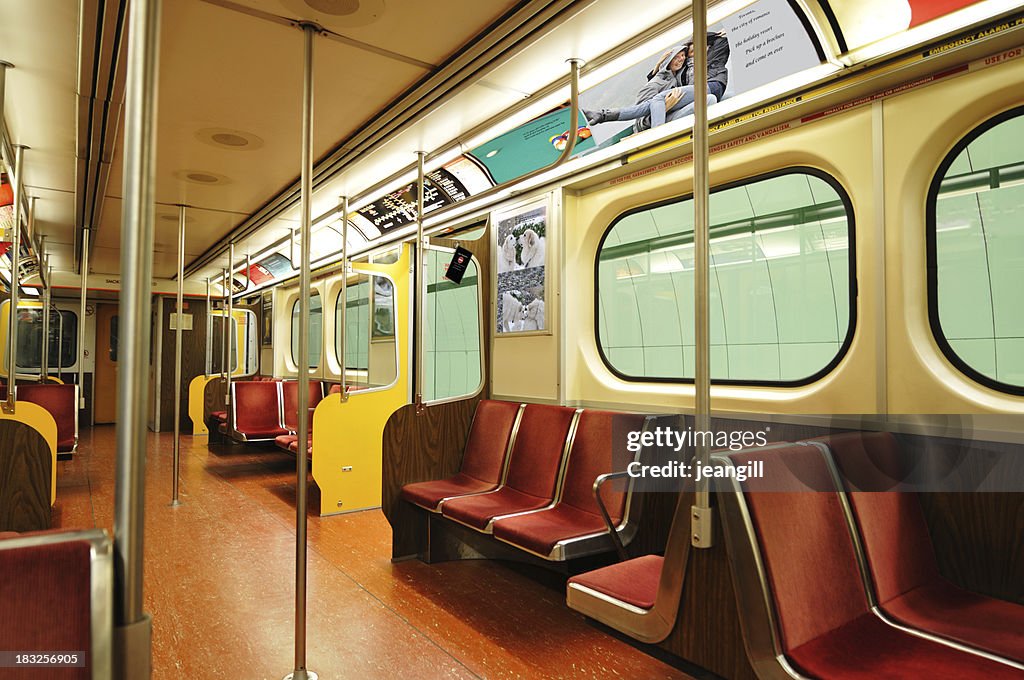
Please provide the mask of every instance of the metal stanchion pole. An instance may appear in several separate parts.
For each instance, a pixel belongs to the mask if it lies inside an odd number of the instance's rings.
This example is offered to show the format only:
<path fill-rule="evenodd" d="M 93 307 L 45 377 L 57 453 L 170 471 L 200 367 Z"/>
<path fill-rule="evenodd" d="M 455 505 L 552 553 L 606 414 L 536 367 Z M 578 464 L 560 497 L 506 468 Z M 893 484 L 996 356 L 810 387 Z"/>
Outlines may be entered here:
<path fill-rule="evenodd" d="M 204 375 L 212 375 L 212 319 L 211 278 L 207 276 L 206 285 L 206 337 L 205 366 Z"/>
<path fill-rule="evenodd" d="M 23 168 L 24 152 L 28 147 L 17 145 L 15 149 L 15 165 L 13 183 L 13 232 L 10 250 L 11 270 L 11 287 L 8 311 L 9 315 L 8 320 L 7 374 L 8 380 L 7 398 L 2 409 L 7 413 L 14 413 L 16 406 L 15 398 L 17 367 L 17 323 L 20 292 L 19 270 L 20 265 L 21 227 L 21 212 L 24 187 L 23 182 Z"/>
<path fill-rule="evenodd" d="M 186 209 L 185 205 L 179 205 L 178 263 L 177 278 L 177 290 L 175 314 L 176 323 L 175 328 L 175 370 L 174 393 L 174 422 L 172 492 L 172 498 L 171 505 L 180 505 L 179 493 L 180 479 L 180 437 L 182 352 L 183 330 L 183 289 Z"/>
<path fill-rule="evenodd" d="M 695 429 L 699 432 L 710 431 L 709 290 L 709 165 L 707 99 L 707 0 L 695 0 L 692 5 L 693 25 L 694 90 L 693 169 L 695 280 Z M 713 532 L 709 481 L 705 476 L 697 486 L 695 504 L 691 510 L 691 542 L 694 547 L 707 548 L 712 546 Z M 710 449 L 706 437 L 700 437 L 696 446 L 695 456 L 697 464 L 706 465 L 710 462 Z"/>
<path fill-rule="evenodd" d="M 84 381 L 85 374 L 86 340 L 86 302 L 88 286 L 89 256 L 89 249 L 91 230 L 87 226 L 82 232 L 82 243 L 80 289 L 79 323 L 78 332 L 78 361 L 79 365 L 78 369 L 77 380 L 79 387 L 79 409 L 83 410 L 86 406 L 86 401 Z"/>
<path fill-rule="evenodd" d="M 426 152 L 417 151 L 417 223 L 415 293 L 414 299 L 415 307 L 415 330 L 414 334 L 415 344 L 415 371 L 414 382 L 415 410 L 417 414 L 422 414 L 425 410 L 423 395 L 425 368 L 424 364 L 425 358 L 424 344 L 425 338 L 425 310 L 427 289 L 427 266 L 426 250 L 429 240 L 424 234 L 424 161 Z"/>
<path fill-rule="evenodd" d="M 310 249 L 311 227 L 313 91 L 313 46 L 315 35 L 321 29 L 313 23 L 301 23 L 303 34 L 303 90 L 301 168 L 301 225 L 300 308 L 298 374 L 297 436 L 298 434 L 296 505 L 295 648 L 294 669 L 284 680 L 316 680 L 317 674 L 306 669 L 307 526 L 308 476 L 309 418 L 308 414 L 309 396 L 309 360 L 308 331 L 310 311 Z"/>
<path fill-rule="evenodd" d="M 227 290 L 227 314 L 225 335 L 226 339 L 226 390 L 225 403 L 230 413 L 231 410 L 231 386 L 234 369 L 233 362 L 238 360 L 236 346 L 236 335 L 234 327 L 233 306 L 234 258 L 234 243 L 230 243 L 229 248 L 229 259 L 226 282 Z M 229 418 L 230 426 L 234 428 L 234 422 Z"/>
<path fill-rule="evenodd" d="M 132 0 L 128 20 L 128 59 L 125 109 L 124 175 L 121 234 L 120 336 L 131 340 L 120 344 L 117 413 L 118 417 L 115 504 L 115 677 L 134 680 L 151 676 L 151 618 L 143 612 L 143 570 L 145 475 L 147 439 L 148 367 L 151 336 L 151 296 L 153 240 L 155 212 L 156 134 L 160 0 Z"/>
<path fill-rule="evenodd" d="M 340 398 L 343 403 L 348 400 L 347 386 L 347 287 L 349 272 L 349 266 L 347 254 L 348 224 L 348 197 L 344 195 L 341 199 L 342 205 L 342 277 L 340 295 L 342 302 L 340 316 L 340 353 L 341 371 Z M 373 321 L 371 312 L 370 325 Z"/>

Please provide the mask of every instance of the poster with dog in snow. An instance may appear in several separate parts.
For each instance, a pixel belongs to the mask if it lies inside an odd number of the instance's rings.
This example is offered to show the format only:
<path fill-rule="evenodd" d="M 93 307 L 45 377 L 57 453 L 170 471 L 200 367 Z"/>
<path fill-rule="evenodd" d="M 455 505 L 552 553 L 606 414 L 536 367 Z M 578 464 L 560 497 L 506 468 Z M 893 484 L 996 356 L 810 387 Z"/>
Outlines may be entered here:
<path fill-rule="evenodd" d="M 546 202 L 524 206 L 505 212 L 495 214 L 493 222 L 497 224 L 496 237 L 496 292 L 496 335 L 505 335 L 516 333 L 547 332 L 545 308 L 545 282 L 547 258 L 547 241 L 548 207 Z"/>

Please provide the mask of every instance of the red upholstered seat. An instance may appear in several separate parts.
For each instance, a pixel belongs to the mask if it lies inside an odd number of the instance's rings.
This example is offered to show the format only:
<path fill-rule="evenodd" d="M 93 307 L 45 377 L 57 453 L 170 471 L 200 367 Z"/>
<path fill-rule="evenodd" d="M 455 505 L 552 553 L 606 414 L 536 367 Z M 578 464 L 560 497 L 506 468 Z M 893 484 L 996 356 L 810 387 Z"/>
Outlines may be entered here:
<path fill-rule="evenodd" d="M 616 461 L 613 455 L 613 420 L 619 418 L 624 429 L 637 432 L 643 427 L 644 417 L 640 415 L 617 414 L 609 411 L 585 410 L 580 417 L 569 456 L 560 499 L 555 507 L 499 520 L 494 523 L 493 532 L 496 537 L 547 557 L 559 542 L 584 536 L 608 532 L 593 494 L 593 485 L 598 476 L 612 471 L 616 462 L 623 463 L 623 456 Z M 625 502 L 625 494 L 610 484 L 602 489 L 602 497 L 613 522 L 621 521 Z"/>
<path fill-rule="evenodd" d="M 646 555 L 575 576 L 569 579 L 568 583 L 588 588 L 641 609 L 651 609 L 655 603 L 664 558 L 657 555 Z"/>
<path fill-rule="evenodd" d="M 283 418 L 282 423 L 283 427 L 293 432 L 297 431 L 298 427 L 297 413 L 298 405 L 298 381 L 281 381 L 282 414 Z M 309 414 L 309 423 L 312 424 L 312 412 L 322 399 L 323 394 L 321 381 L 310 380 L 308 388 L 309 392 L 308 402 Z"/>
<path fill-rule="evenodd" d="M 297 435 L 287 434 L 278 436 L 275 439 L 275 444 L 282 449 L 292 451 L 297 451 L 297 442 L 298 438 Z"/>
<path fill-rule="evenodd" d="M 1024 606 L 988 597 L 958 588 L 940 575 L 927 525 L 917 496 L 913 493 L 878 490 L 890 488 L 905 469 L 897 440 L 889 433 L 851 433 L 822 439 L 830 449 L 847 485 L 848 495 L 862 540 L 878 601 L 885 612 L 904 624 L 1008 658 L 1024 662 Z"/>
<path fill-rule="evenodd" d="M 232 406 L 234 418 L 234 431 L 244 436 L 245 440 L 274 440 L 278 435 L 288 434 L 287 430 L 280 427 L 279 417 L 278 386 L 273 382 L 258 382 L 248 381 L 232 383 Z"/>
<path fill-rule="evenodd" d="M 873 680 L 881 678 L 903 679 L 918 678 L 954 678 L 958 680 L 992 678 L 1022 678 L 1022 672 L 1009 666 L 932 642 L 893 628 L 871 613 L 866 613 L 849 622 L 810 641 L 786 654 L 798 669 L 811 673 L 814 677 Z"/>
<path fill-rule="evenodd" d="M 408 501 L 435 512 L 442 500 L 451 497 L 493 490 L 499 482 L 504 466 L 508 444 L 519 407 L 517 403 L 489 400 L 482 400 L 478 403 L 465 446 L 460 473 L 447 479 L 406 484 L 402 490 L 402 496 Z"/>
<path fill-rule="evenodd" d="M 46 409 L 53 417 L 57 426 L 57 453 L 71 452 L 75 449 L 78 410 L 76 385 L 70 384 L 61 384 L 47 383 L 45 384 L 22 384 L 16 386 L 16 398 L 20 401 L 24 401 L 34 403 Z"/>
<path fill-rule="evenodd" d="M 67 541 L 46 545 L 0 549 L 0 598 L 3 614 L 0 618 L 0 650 L 67 651 L 91 650 L 91 573 L 90 569 L 91 547 L 88 541 Z M 88 662 L 85 668 L 60 669 L 59 678 L 85 679 L 92 677 Z M 33 677 L 30 672 L 20 675 L 14 670 L 3 677 Z M 58 671 L 43 672 L 45 677 L 58 677 Z M 86 653 L 87 660 L 92 654 Z"/>
<path fill-rule="evenodd" d="M 425 508 L 433 510 L 446 498 L 490 491 L 495 488 L 495 483 L 476 479 L 460 472 L 453 476 L 442 480 L 416 483 L 405 485 L 402 490 L 402 497 L 408 501 Z"/>
<path fill-rule="evenodd" d="M 743 453 L 730 456 L 739 464 L 763 459 L 765 476 L 744 481 L 745 494 L 778 620 L 783 652 L 798 670 L 813 677 L 830 678 L 1020 678 L 1020 672 L 1008 666 L 911 635 L 882 622 L 870 610 L 838 491 L 833 483 L 823 454 L 817 447 L 794 445 L 755 454 Z"/>
<path fill-rule="evenodd" d="M 221 422 L 226 422 L 227 418 L 227 411 L 217 411 L 215 412 L 211 412 L 211 417 Z"/>
<path fill-rule="evenodd" d="M 520 512 L 539 509 L 549 504 L 552 499 L 568 432 L 575 412 L 571 407 L 531 404 L 525 407 L 511 453 L 504 485 L 492 492 L 449 499 L 444 502 L 441 509 L 443 515 L 482 531 L 487 531 L 489 522 L 495 517 Z"/>

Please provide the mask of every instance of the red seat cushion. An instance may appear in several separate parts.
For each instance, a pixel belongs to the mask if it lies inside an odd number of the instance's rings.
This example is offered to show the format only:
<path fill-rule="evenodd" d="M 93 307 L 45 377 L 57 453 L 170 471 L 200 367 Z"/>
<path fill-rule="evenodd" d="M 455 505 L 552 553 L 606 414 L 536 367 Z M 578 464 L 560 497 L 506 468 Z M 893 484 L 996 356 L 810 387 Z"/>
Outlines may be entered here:
<path fill-rule="evenodd" d="M 211 412 L 211 417 L 217 420 L 222 422 L 226 422 L 227 418 L 227 411 L 217 411 L 215 412 Z"/>
<path fill-rule="evenodd" d="M 280 435 L 288 434 L 288 430 L 280 426 L 278 385 L 274 382 L 259 382 L 248 381 L 232 383 L 233 398 L 234 430 L 249 439 L 272 440 Z"/>
<path fill-rule="evenodd" d="M 298 438 L 297 435 L 288 434 L 275 437 L 275 444 L 281 448 L 288 450 L 297 450 L 297 442 Z M 291 449 L 294 444 L 295 448 Z"/>
<path fill-rule="evenodd" d="M 980 595 L 957 587 L 939 576 L 929 584 L 916 588 L 884 604 L 884 610 L 894 618 L 908 626 L 933 633 L 1020 662 L 1024 662 L 1024 609 L 1021 605 Z"/>
<path fill-rule="evenodd" d="M 572 577 L 567 583 L 580 585 L 641 609 L 651 609 L 655 604 L 663 563 L 663 557 L 656 555 L 646 555 Z"/>
<path fill-rule="evenodd" d="M 607 533 L 606 525 L 601 517 L 575 508 L 566 504 L 560 504 L 554 508 L 498 520 L 493 524 L 493 533 L 497 537 L 538 554 L 548 556 L 557 544 L 562 540 L 600 533 Z"/>
<path fill-rule="evenodd" d="M 506 486 L 492 492 L 476 495 L 451 498 L 442 504 L 442 514 L 484 532 L 491 519 L 497 516 L 539 509 L 550 503 L 550 498 L 537 497 Z"/>
<path fill-rule="evenodd" d="M 457 475 L 443 480 L 420 482 L 407 485 L 403 488 L 403 496 L 406 500 L 434 511 L 443 499 L 461 495 L 490 491 L 497 487 L 504 466 L 508 444 L 520 405 L 510 402 L 481 399 L 477 406 L 465 446 L 460 471 Z"/>
<path fill-rule="evenodd" d="M 891 627 L 871 613 L 866 613 L 837 628 L 823 634 L 787 652 L 787 656 L 797 668 L 812 677 L 825 678 L 877 680 L 881 678 L 903 679 L 910 678 L 1002 679 L 1021 678 L 1022 672 L 1003 664 L 970 654 L 923 639 Z M 822 602 L 822 608 L 826 608 L 829 602 Z"/>
<path fill-rule="evenodd" d="M 69 541 L 55 544 L 0 550 L 0 600 L 3 604 L 3 615 L 0 619 L 0 649 L 35 651 L 88 651 L 91 645 L 90 559 L 92 546 L 86 541 Z M 42 673 L 47 677 L 78 678 L 91 678 L 91 669 L 86 667 Z M 31 672 L 19 675 L 12 672 L 7 677 L 33 677 Z"/>
<path fill-rule="evenodd" d="M 504 485 L 494 492 L 462 498 L 454 498 L 444 502 L 442 514 L 483 531 L 493 517 L 538 509 L 549 504 L 553 496 L 565 443 L 575 410 L 567 407 L 535 404 L 528 404 L 524 410 L 513 448 Z"/>
<path fill-rule="evenodd" d="M 763 459 L 765 477 L 748 479 L 743 484 L 782 635 L 782 649 L 794 665 L 814 678 L 941 678 L 1020 677 L 1020 672 L 1007 666 L 905 633 L 887 624 L 870 611 L 841 500 L 824 457 L 816 447 L 796 445 L 758 453 L 731 455 L 738 464 Z"/>
<path fill-rule="evenodd" d="M 928 528 L 917 495 L 913 493 L 877 490 L 890 488 L 901 479 L 906 468 L 896 439 L 891 433 L 850 433 L 822 439 L 828 445 L 849 489 L 848 494 L 861 536 L 878 599 L 885 611 L 908 626 L 933 633 L 977 648 L 1024 662 L 1024 607 L 973 593 L 957 587 L 940 576 Z"/>
<path fill-rule="evenodd" d="M 75 443 L 75 432 L 77 423 L 78 407 L 76 400 L 76 386 L 72 384 L 30 384 L 16 385 L 16 395 L 18 400 L 37 404 L 49 412 L 53 417 L 57 427 L 57 440 L 56 444 L 58 452 L 68 452 L 73 451 Z"/>
<path fill-rule="evenodd" d="M 298 387 L 298 382 L 293 380 L 280 382 L 281 391 L 283 422 L 285 428 L 293 431 L 297 431 Z M 311 380 L 308 387 L 309 393 L 308 399 L 309 421 L 312 422 L 312 413 L 322 398 L 322 386 L 320 381 Z"/>
<path fill-rule="evenodd" d="M 427 509 L 436 510 L 441 501 L 447 498 L 490 491 L 497 485 L 476 479 L 459 472 L 455 476 L 442 480 L 421 482 L 405 485 L 402 490 L 402 496 L 406 500 Z"/>

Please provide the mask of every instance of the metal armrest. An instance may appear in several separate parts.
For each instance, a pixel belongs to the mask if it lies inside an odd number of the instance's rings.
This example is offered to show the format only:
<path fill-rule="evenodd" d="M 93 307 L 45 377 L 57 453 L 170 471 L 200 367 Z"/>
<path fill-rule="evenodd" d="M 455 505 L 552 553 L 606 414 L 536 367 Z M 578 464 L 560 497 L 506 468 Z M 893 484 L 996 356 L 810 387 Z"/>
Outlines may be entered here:
<path fill-rule="evenodd" d="M 600 488 L 607 481 L 611 479 L 625 478 L 629 476 L 627 471 L 618 471 L 620 472 L 606 473 L 598 476 L 593 485 L 593 489 L 594 497 L 606 526 L 608 530 L 620 559 L 624 561 L 628 559 L 628 555 L 616 528 L 600 495 Z"/>

